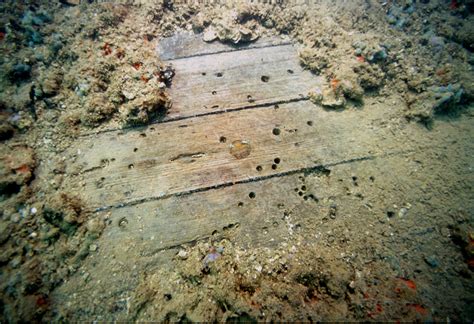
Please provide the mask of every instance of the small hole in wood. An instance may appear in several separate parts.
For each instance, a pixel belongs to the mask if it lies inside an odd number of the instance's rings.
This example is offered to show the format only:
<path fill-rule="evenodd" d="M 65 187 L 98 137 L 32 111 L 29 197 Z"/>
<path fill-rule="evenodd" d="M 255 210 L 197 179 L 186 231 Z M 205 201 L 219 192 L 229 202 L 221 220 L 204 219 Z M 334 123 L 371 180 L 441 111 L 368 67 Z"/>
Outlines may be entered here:
<path fill-rule="evenodd" d="M 287 71 L 289 74 L 293 74 L 295 72 L 293 70 L 289 69 Z"/>
<path fill-rule="evenodd" d="M 313 126 L 313 121 L 307 121 L 307 125 L 309 126 Z"/>
<path fill-rule="evenodd" d="M 202 72 L 201 74 L 202 76 L 206 76 L 206 72 Z"/>
<path fill-rule="evenodd" d="M 146 134 L 144 133 L 140 133 L 140 137 L 146 137 Z"/>
<path fill-rule="evenodd" d="M 134 164 L 129 164 L 128 167 L 128 169 L 133 169 L 134 168 Z"/>
<path fill-rule="evenodd" d="M 257 195 L 253 192 L 250 192 L 249 194 L 249 198 L 254 199 L 256 196 Z"/>
<path fill-rule="evenodd" d="M 239 202 L 238 205 L 238 207 L 243 207 L 244 205 L 244 203 L 243 202 Z"/>
<path fill-rule="evenodd" d="M 279 164 L 281 162 L 280 157 L 279 159 L 278 157 L 274 159 L 275 164 Z"/>
<path fill-rule="evenodd" d="M 261 77 L 261 81 L 264 82 L 268 82 L 270 78 L 269 76 L 264 75 L 262 76 Z"/>
<path fill-rule="evenodd" d="M 217 74 L 216 72 L 216 77 L 222 77 L 223 75 L 223 73 L 219 72 Z"/>
<path fill-rule="evenodd" d="M 278 166 L 276 164 L 272 164 L 272 169 L 275 170 L 276 170 Z"/>
<path fill-rule="evenodd" d="M 222 143 L 226 143 L 226 139 L 227 140 L 225 136 L 221 136 L 219 140 L 221 144 Z"/>
<path fill-rule="evenodd" d="M 259 173 L 260 172 L 263 170 L 262 165 L 261 167 L 260 165 L 256 167 L 256 169 Z"/>
<path fill-rule="evenodd" d="M 253 97 L 250 95 L 248 95 L 247 98 L 248 102 L 251 102 L 249 103 L 255 102 L 255 98 L 254 100 Z"/>
<path fill-rule="evenodd" d="M 216 95 L 218 93 L 216 91 L 212 91 L 212 95 Z"/>
<path fill-rule="evenodd" d="M 124 217 L 122 217 L 118 222 L 118 226 L 121 228 L 125 228 L 127 226 L 128 222 L 128 220 Z"/>
<path fill-rule="evenodd" d="M 138 148 L 134 148 L 133 151 L 133 152 L 137 152 L 138 150 Z"/>
<path fill-rule="evenodd" d="M 280 135 L 281 132 L 279 128 L 274 128 L 272 131 L 273 135 L 277 136 Z"/>

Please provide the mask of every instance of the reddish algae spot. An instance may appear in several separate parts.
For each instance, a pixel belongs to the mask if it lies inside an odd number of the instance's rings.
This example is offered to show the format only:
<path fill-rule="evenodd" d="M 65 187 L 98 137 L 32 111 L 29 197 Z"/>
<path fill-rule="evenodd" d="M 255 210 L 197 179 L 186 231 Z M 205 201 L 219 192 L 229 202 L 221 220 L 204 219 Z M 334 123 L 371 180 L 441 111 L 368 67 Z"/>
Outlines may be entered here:
<path fill-rule="evenodd" d="M 402 278 L 398 278 L 401 280 L 405 283 L 407 287 L 413 290 L 416 290 L 416 283 L 413 281 L 409 279 Z"/>
<path fill-rule="evenodd" d="M 135 62 L 137 63 L 133 63 L 132 66 L 133 66 L 135 70 L 139 70 L 142 65 L 142 63 L 140 62 Z"/>
<path fill-rule="evenodd" d="M 30 167 L 27 165 L 25 164 L 15 169 L 16 172 L 21 173 L 29 173 L 30 171 Z"/>
<path fill-rule="evenodd" d="M 422 315 L 426 315 L 428 314 L 428 310 L 422 306 L 418 304 L 407 304 L 407 306 L 413 309 L 418 313 Z"/>
<path fill-rule="evenodd" d="M 106 56 L 112 53 L 112 50 L 109 44 L 107 43 L 105 43 L 103 47 L 104 56 Z"/>

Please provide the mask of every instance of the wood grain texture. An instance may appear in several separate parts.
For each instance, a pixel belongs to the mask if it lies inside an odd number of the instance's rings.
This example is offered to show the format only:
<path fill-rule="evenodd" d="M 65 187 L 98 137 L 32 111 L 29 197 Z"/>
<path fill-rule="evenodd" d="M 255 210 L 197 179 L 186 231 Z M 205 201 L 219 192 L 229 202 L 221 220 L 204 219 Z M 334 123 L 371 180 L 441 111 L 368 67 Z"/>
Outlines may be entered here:
<path fill-rule="evenodd" d="M 105 133 L 95 137 L 87 138 L 69 153 L 76 158 L 67 171 L 84 178 L 85 186 L 81 194 L 83 199 L 94 208 L 114 206 L 165 197 L 175 194 L 184 194 L 208 188 L 259 179 L 314 166 L 338 163 L 345 160 L 363 158 L 377 153 L 390 152 L 391 147 L 383 139 L 395 136 L 390 131 L 371 126 L 372 119 L 360 115 L 355 111 L 345 112 L 344 117 L 338 113 L 324 110 L 307 101 L 279 105 L 278 109 L 268 107 L 208 116 L 182 121 L 154 125 L 141 132 L 134 131 Z M 235 156 L 233 149 L 237 140 L 246 143 L 251 147 L 247 157 Z"/>
<path fill-rule="evenodd" d="M 295 48 L 291 45 L 277 46 L 244 50 L 205 56 L 186 58 L 172 62 L 176 72 L 172 85 L 169 90 L 172 100 L 172 105 L 165 120 L 238 109 L 243 107 L 256 106 L 302 99 L 307 97 L 309 92 L 321 86 L 321 80 L 307 71 L 303 70 L 298 61 Z"/>

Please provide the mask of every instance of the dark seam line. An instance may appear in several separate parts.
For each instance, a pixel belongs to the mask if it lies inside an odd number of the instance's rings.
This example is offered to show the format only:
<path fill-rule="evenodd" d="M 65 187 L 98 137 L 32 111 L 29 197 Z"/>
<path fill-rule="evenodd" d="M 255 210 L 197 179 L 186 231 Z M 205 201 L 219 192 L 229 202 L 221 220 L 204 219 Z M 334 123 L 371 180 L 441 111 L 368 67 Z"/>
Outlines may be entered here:
<path fill-rule="evenodd" d="M 410 150 L 407 151 L 395 152 L 383 154 L 379 156 L 371 155 L 355 158 L 340 161 L 326 164 L 321 164 L 309 167 L 295 169 L 279 173 L 239 180 L 234 182 L 228 182 L 206 187 L 198 188 L 186 191 L 164 195 L 157 197 L 148 197 L 116 205 L 113 205 L 96 208 L 93 212 L 98 212 L 108 210 L 114 208 L 121 208 L 140 204 L 152 201 L 161 200 L 173 197 L 180 197 L 202 192 L 224 188 L 239 184 L 243 184 L 262 181 L 274 178 L 278 178 L 301 173 L 310 174 L 323 172 L 325 168 L 356 162 L 371 160 L 381 157 L 386 157 L 399 154 L 403 154 L 411 152 Z"/>
<path fill-rule="evenodd" d="M 132 126 L 122 128 L 118 128 L 102 130 L 92 133 L 82 134 L 77 137 L 81 138 L 107 133 L 118 131 L 126 131 L 135 129 L 138 130 L 153 125 L 162 124 L 184 120 L 214 115 L 218 115 L 227 113 L 232 112 L 236 112 L 244 110 L 256 109 L 263 108 L 267 108 L 275 105 L 292 103 L 302 101 L 308 101 L 310 96 L 303 96 L 303 97 L 284 100 L 276 101 L 268 103 L 257 104 L 253 105 L 249 105 L 235 108 L 231 108 L 222 110 L 203 113 L 193 115 L 176 117 L 163 120 L 159 121 L 155 121 L 145 126 L 134 127 Z"/>
<path fill-rule="evenodd" d="M 236 52 L 256 49 L 273 48 L 271 47 L 285 46 L 292 45 L 292 43 L 290 42 L 284 42 L 286 43 L 275 44 L 271 44 L 263 46 L 250 47 L 240 48 L 235 49 L 221 50 L 216 52 L 195 54 L 187 56 L 181 56 L 173 58 L 164 58 L 160 56 L 160 58 L 166 62 L 170 62 L 171 63 L 174 61 L 186 59 L 190 58 L 206 56 L 219 54 L 224 53 Z"/>

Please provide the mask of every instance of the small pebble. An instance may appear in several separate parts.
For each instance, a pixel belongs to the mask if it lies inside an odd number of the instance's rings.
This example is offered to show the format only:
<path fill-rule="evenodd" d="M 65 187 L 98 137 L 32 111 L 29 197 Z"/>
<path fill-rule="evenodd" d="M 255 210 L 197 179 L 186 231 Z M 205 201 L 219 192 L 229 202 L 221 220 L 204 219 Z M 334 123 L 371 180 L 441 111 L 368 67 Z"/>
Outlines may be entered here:
<path fill-rule="evenodd" d="M 180 250 L 177 255 L 178 255 L 179 258 L 183 260 L 187 259 L 188 257 L 187 252 L 184 250 Z"/>

